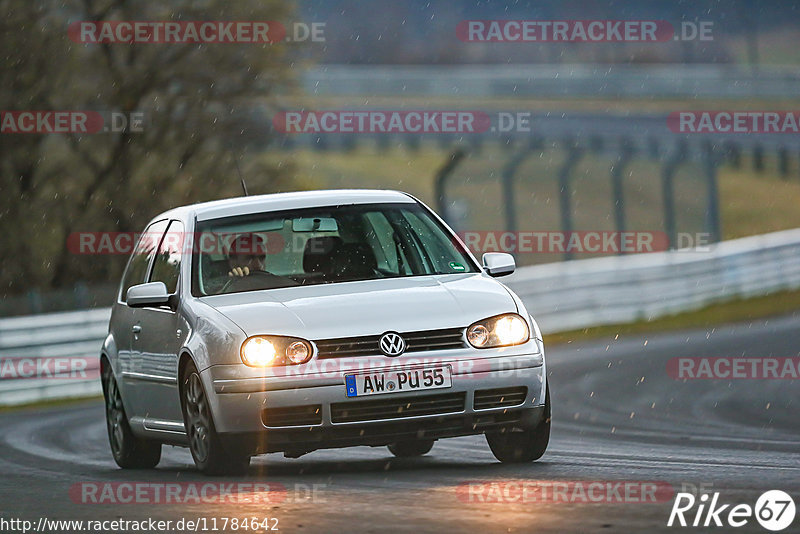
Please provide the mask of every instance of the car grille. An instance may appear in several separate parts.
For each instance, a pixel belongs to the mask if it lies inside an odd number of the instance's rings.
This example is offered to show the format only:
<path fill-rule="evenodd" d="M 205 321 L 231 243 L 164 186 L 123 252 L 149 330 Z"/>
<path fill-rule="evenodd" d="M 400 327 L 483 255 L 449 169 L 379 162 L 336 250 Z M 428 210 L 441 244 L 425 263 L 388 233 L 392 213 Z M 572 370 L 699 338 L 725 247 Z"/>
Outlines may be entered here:
<path fill-rule="evenodd" d="M 280 427 L 310 425 L 319 425 L 322 421 L 322 411 L 320 405 L 305 405 L 301 406 L 267 408 L 262 411 L 262 419 L 266 427 Z"/>
<path fill-rule="evenodd" d="M 329 339 L 314 341 L 318 349 L 317 359 L 378 355 L 382 354 L 379 348 L 380 335 Z M 445 329 L 400 333 L 407 345 L 406 352 L 418 352 L 434 350 L 442 350 L 464 348 L 466 346 L 463 336 L 463 328 Z"/>
<path fill-rule="evenodd" d="M 518 406 L 524 402 L 527 394 L 527 387 L 504 388 L 476 391 L 474 395 L 474 402 L 473 406 L 475 410 L 505 407 Z"/>
<path fill-rule="evenodd" d="M 333 423 L 355 422 L 373 420 L 382 420 L 420 416 L 457 413 L 464 410 L 465 396 L 464 392 L 422 396 L 410 398 L 398 398 L 337 403 L 331 404 L 331 419 Z"/>

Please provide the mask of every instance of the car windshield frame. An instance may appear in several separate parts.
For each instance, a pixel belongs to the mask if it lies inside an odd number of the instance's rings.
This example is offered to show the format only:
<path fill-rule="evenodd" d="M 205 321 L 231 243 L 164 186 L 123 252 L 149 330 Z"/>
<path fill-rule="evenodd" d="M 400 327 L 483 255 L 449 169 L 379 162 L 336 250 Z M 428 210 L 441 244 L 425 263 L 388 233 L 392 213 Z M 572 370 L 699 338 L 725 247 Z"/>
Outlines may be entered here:
<path fill-rule="evenodd" d="M 323 217 L 335 217 L 338 211 L 348 211 L 352 214 L 381 212 L 385 216 L 387 212 L 394 212 L 401 217 L 403 212 L 412 214 L 422 221 L 427 221 L 426 226 L 436 228 L 429 234 L 445 238 L 438 240 L 440 247 L 445 241 L 462 269 L 446 272 L 435 271 L 431 272 L 391 273 L 380 271 L 382 276 L 351 278 L 345 279 L 317 280 L 305 279 L 300 283 L 282 286 L 208 292 L 202 291 L 200 278 L 202 250 L 191 250 L 190 275 L 192 296 L 198 298 L 227 295 L 256 291 L 266 291 L 288 287 L 304 287 L 360 281 L 418 277 L 424 276 L 476 274 L 483 272 L 481 267 L 458 236 L 432 212 L 421 203 L 387 202 L 372 203 L 317 206 L 284 210 L 267 211 L 203 220 L 195 220 L 195 238 L 199 241 L 204 233 L 211 231 L 216 233 L 220 227 L 244 226 L 250 224 L 266 223 L 271 220 L 282 218 L 286 221 L 300 218 Z M 411 231 L 404 239 L 414 239 L 414 246 L 419 248 L 415 253 L 422 254 L 419 259 L 432 266 L 429 249 L 432 244 L 423 239 L 404 217 L 405 226 L 404 230 Z M 280 278 L 293 279 L 301 274 L 296 272 L 292 277 L 287 275 Z M 392 223 L 393 235 L 397 235 L 397 228 Z M 303 276 L 310 274 L 304 271 Z"/>

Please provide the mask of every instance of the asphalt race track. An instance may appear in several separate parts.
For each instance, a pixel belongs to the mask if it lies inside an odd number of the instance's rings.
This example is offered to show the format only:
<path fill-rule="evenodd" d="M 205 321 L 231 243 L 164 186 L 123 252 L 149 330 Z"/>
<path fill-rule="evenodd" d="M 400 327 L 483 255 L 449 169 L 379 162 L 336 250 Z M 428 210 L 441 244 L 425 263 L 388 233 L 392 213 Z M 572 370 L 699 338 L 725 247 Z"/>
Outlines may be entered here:
<path fill-rule="evenodd" d="M 647 481 L 669 485 L 674 491 L 703 487 L 706 493 L 720 492 L 720 503 L 754 505 L 759 495 L 774 488 L 788 492 L 800 506 L 800 386 L 799 380 L 674 380 L 665 372 L 668 359 L 678 356 L 800 356 L 800 314 L 721 328 L 559 346 L 547 351 L 554 410 L 553 430 L 549 452 L 536 464 L 502 465 L 495 461 L 482 436 L 439 441 L 427 457 L 397 460 L 383 447 L 318 451 L 295 460 L 274 454 L 253 459 L 249 474 L 241 479 L 209 479 L 196 473 L 187 449 L 165 448 L 161 465 L 154 471 L 120 471 L 114 464 L 108 448 L 102 403 L 96 401 L 59 408 L 15 411 L 0 415 L 0 490 L 5 497 L 0 507 L 3 519 L 118 519 L 277 518 L 280 532 L 574 532 L 733 531 L 728 527 L 714 529 L 666 527 L 674 499 L 672 490 L 654 502 L 591 502 L 536 499 L 518 491 L 524 484 L 550 487 L 559 482 L 606 482 Z M 81 502 L 81 482 L 199 483 L 269 483 L 282 490 L 255 503 L 213 503 L 97 504 Z M 766 532 L 754 518 L 736 532 Z M 469 494 L 470 482 L 488 492 Z M 800 517 L 785 532 L 800 532 Z"/>

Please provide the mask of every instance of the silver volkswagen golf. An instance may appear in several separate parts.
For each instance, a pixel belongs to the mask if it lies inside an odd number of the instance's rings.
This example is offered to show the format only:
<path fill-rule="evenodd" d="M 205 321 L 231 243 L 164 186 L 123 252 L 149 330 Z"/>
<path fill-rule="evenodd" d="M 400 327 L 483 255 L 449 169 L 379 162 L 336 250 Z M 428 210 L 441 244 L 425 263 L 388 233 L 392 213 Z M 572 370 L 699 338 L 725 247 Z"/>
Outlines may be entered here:
<path fill-rule="evenodd" d="M 116 463 L 123 468 L 153 468 L 160 460 L 162 444 L 188 446 L 198 468 L 207 474 L 243 473 L 254 455 L 279 451 L 293 458 L 318 449 L 363 445 L 386 446 L 396 457 L 427 454 L 437 439 L 484 433 L 494 456 L 502 462 L 528 462 L 542 457 L 550 437 L 550 405 L 541 332 L 518 296 L 494 279 L 515 271 L 514 258 L 505 254 L 484 254 L 481 265 L 439 217 L 414 197 L 400 192 L 372 190 L 336 190 L 244 197 L 181 207 L 159 215 L 146 227 L 126 267 L 101 355 L 109 443 Z"/>

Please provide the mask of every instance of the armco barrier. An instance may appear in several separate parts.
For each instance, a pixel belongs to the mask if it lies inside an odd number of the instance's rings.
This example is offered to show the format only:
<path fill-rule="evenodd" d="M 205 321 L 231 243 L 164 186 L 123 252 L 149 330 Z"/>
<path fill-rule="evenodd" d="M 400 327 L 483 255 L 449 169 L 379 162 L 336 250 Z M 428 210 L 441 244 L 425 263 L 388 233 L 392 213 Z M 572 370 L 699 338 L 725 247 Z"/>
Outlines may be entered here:
<path fill-rule="evenodd" d="M 509 95 L 543 97 L 653 97 L 676 98 L 687 97 L 736 98 L 760 96 L 765 97 L 794 97 L 800 89 L 800 76 L 794 66 L 763 66 L 757 71 L 723 64 L 611 65 L 583 64 L 535 64 L 444 66 L 440 65 L 323 65 L 307 69 L 302 73 L 300 82 L 310 95 L 369 95 L 376 96 L 399 95 L 423 95 L 429 97 L 492 97 Z"/>
<path fill-rule="evenodd" d="M 723 242 L 703 251 L 674 251 L 563 262 L 520 268 L 514 275 L 503 279 L 522 298 L 545 332 L 555 332 L 592 326 L 647 319 L 699 308 L 712 303 L 734 298 L 761 295 L 783 290 L 800 288 L 800 229 L 796 229 Z M 99 363 L 100 346 L 107 331 L 109 309 L 93 310 L 19 317 L 0 320 L 0 358 L 18 358 L 87 357 Z M 97 394 L 101 392 L 99 380 L 20 379 L 16 380 L 0 380 L 0 406 Z"/>
<path fill-rule="evenodd" d="M 749 297 L 800 287 L 800 229 L 796 229 L 718 243 L 703 251 L 684 250 L 563 262 L 523 268 L 504 280 L 520 296 L 545 332 L 555 332 L 587 327 L 649 319 L 699 308 L 712 303 L 739 297 Z"/>
<path fill-rule="evenodd" d="M 108 330 L 109 308 L 98 309 L 17 317 L 0 320 L 0 359 L 28 359 L 35 360 L 53 358 L 88 358 L 89 364 L 86 370 L 98 369 L 100 348 Z M 0 379 L 0 405 L 14 405 L 46 400 L 96 395 L 101 392 L 100 383 L 98 379 L 24 379 Z"/>

